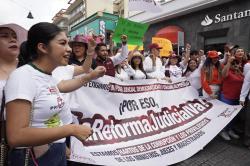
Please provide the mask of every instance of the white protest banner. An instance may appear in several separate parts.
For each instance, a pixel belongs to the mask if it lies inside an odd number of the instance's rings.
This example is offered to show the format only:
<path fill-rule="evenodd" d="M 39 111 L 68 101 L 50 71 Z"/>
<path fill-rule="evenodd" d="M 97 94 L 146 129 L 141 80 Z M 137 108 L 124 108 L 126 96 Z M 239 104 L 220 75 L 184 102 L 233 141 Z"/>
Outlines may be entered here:
<path fill-rule="evenodd" d="M 156 12 L 161 12 L 162 10 L 161 6 L 160 5 L 159 3 L 154 0 L 129 0 L 128 5 L 128 10 L 131 11 L 141 11 Z"/>
<path fill-rule="evenodd" d="M 72 109 L 80 124 L 85 124 L 91 126 L 94 132 L 86 141 L 81 142 L 73 136 L 71 142 L 71 160 L 74 161 L 99 165 L 127 165 L 131 166 L 136 165 L 150 166 L 155 165 L 160 166 L 164 166 L 176 163 L 184 160 L 190 157 L 199 151 L 214 138 L 239 111 L 241 106 L 229 106 L 217 100 L 206 100 L 198 97 L 196 90 L 190 86 L 189 82 L 185 80 L 180 80 L 171 84 L 165 82 L 160 80 L 139 80 L 123 82 L 108 76 L 90 82 L 80 89 L 74 92 L 72 98 L 75 102 Z"/>

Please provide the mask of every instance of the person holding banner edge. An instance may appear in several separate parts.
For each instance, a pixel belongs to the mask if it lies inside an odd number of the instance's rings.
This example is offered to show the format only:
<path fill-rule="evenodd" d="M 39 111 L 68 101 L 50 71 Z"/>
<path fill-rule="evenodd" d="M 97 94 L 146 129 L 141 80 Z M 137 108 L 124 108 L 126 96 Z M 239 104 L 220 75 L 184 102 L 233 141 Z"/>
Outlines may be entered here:
<path fill-rule="evenodd" d="M 240 65 L 236 60 L 234 55 L 228 54 L 228 58 L 227 62 L 222 71 L 222 75 L 223 79 L 219 100 L 230 105 L 239 105 L 240 92 L 241 90 L 244 78 Z M 239 139 L 241 137 L 235 133 L 233 129 L 235 122 L 238 118 L 238 114 L 220 133 L 220 135 L 223 139 L 227 141 L 231 140 L 231 138 L 235 139 Z"/>
<path fill-rule="evenodd" d="M 67 37 L 61 29 L 55 25 L 50 23 L 39 23 L 32 26 L 28 33 L 27 48 L 26 52 L 31 56 L 32 61 L 14 71 L 10 76 L 5 88 L 6 100 L 7 134 L 8 142 L 12 150 L 10 154 L 10 165 L 23 165 L 27 161 L 25 156 L 29 156 L 33 159 L 28 161 L 30 165 L 66 165 L 66 161 L 64 137 L 70 136 L 74 136 L 83 142 L 92 132 L 88 126 L 69 124 L 65 126 L 59 116 L 60 112 L 65 111 L 65 103 L 62 96 L 59 92 L 69 92 L 80 87 L 92 79 L 98 78 L 104 74 L 105 69 L 99 68 L 81 77 L 71 80 L 66 81 L 58 87 L 52 77 L 51 72 L 58 66 L 67 64 L 71 50 L 69 46 Z M 26 148 L 30 146 L 34 148 Z"/>
<path fill-rule="evenodd" d="M 5 105 L 4 98 L 5 100 L 4 92 L 4 88 L 6 83 L 9 76 L 16 68 L 19 60 L 18 57 L 20 45 L 25 39 L 26 41 L 27 32 L 24 28 L 16 24 L 10 23 L 12 24 L 1 24 L 0 27 L 0 97 L 1 113 L 1 117 L 0 124 L 1 132 L 0 137 L 1 135 L 0 156 L 0 165 L 6 165 L 8 161 L 8 147 L 6 135 L 5 131 L 6 127 L 5 115 L 4 110 L 5 112 Z"/>
<path fill-rule="evenodd" d="M 4 86 L 9 75 L 12 71 L 16 69 L 18 62 L 18 58 L 20 43 L 21 43 L 25 40 L 27 35 L 27 31 L 22 27 L 16 24 L 3 24 L 1 25 L 0 26 L 0 92 L 0 104 L 1 106 L 2 92 Z"/>

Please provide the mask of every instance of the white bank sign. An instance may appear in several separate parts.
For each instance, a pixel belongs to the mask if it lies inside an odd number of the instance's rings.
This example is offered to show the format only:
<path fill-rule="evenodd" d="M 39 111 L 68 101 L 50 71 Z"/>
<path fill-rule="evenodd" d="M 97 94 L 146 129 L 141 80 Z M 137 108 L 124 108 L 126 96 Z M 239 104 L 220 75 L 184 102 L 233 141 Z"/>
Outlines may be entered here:
<path fill-rule="evenodd" d="M 231 13 L 226 15 L 218 14 L 215 15 L 214 18 L 210 18 L 207 14 L 204 19 L 203 21 L 202 19 L 201 25 L 203 26 L 207 26 L 212 24 L 213 23 L 217 23 L 230 21 L 239 19 L 241 18 L 250 17 L 250 9 L 247 10 L 238 12 Z"/>

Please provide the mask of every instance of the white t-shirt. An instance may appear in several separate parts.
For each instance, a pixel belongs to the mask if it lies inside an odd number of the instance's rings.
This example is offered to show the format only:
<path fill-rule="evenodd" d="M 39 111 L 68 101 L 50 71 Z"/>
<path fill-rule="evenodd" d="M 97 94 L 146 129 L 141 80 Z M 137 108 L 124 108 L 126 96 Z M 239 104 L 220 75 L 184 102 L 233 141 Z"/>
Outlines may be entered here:
<path fill-rule="evenodd" d="M 119 74 L 116 70 L 115 77 L 123 81 L 126 80 L 130 80 L 130 76 L 128 72 L 127 73 L 128 69 L 126 68 L 121 68 L 120 72 Z"/>
<path fill-rule="evenodd" d="M 31 126 L 35 128 L 50 128 L 64 125 L 59 115 L 61 112 L 65 111 L 65 103 L 63 97 L 59 91 L 57 87 L 56 80 L 50 75 L 43 73 L 40 71 L 27 64 L 19 68 L 12 72 L 7 82 L 5 87 L 6 103 L 17 99 L 21 99 L 26 100 L 31 102 L 32 106 L 32 110 Z M 64 142 L 66 139 L 61 139 L 55 142 Z M 23 110 L 18 110 L 21 111 Z"/>
<path fill-rule="evenodd" d="M 143 65 L 144 69 L 147 74 L 149 78 L 163 78 L 164 76 L 164 74 L 162 70 L 163 67 L 162 62 L 160 58 L 156 57 L 156 66 L 153 66 L 153 62 L 150 56 L 148 56 L 148 58 L 147 56 L 143 62 Z"/>
<path fill-rule="evenodd" d="M 170 65 L 166 67 L 166 70 L 168 70 L 170 75 L 170 79 L 172 80 L 176 80 L 182 77 L 183 72 L 182 68 L 177 66 L 178 65 Z"/>
<path fill-rule="evenodd" d="M 250 89 L 250 73 L 249 70 L 245 76 L 241 91 L 240 97 L 240 101 L 244 102 L 246 97 L 247 97 L 248 93 Z M 248 97 L 249 101 L 250 99 L 250 94 Z"/>
<path fill-rule="evenodd" d="M 119 64 L 123 61 L 128 57 L 128 52 L 129 54 L 127 43 L 126 45 L 122 45 L 121 52 L 116 54 L 115 56 L 110 57 L 110 58 L 112 61 L 114 65 L 115 66 Z"/>
<path fill-rule="evenodd" d="M 146 75 L 140 70 L 133 70 L 135 71 L 133 77 L 134 80 L 146 79 Z"/>
<path fill-rule="evenodd" d="M 250 62 L 249 62 L 245 64 L 243 70 L 243 74 L 245 77 L 248 72 L 249 70 L 250 72 Z"/>
<path fill-rule="evenodd" d="M 135 71 L 134 70 L 130 65 L 127 65 L 122 68 L 121 69 L 120 73 L 116 73 L 118 72 L 116 70 L 115 77 L 118 78 L 123 81 L 124 80 L 130 80 L 130 77 L 135 75 Z"/>
<path fill-rule="evenodd" d="M 68 80 L 73 78 L 74 72 L 74 66 L 72 65 L 68 65 L 66 66 L 60 66 L 53 70 L 52 74 L 53 78 L 55 78 L 57 82 L 57 85 L 60 81 L 64 80 Z M 67 111 L 60 112 L 59 116 L 60 116 L 63 122 L 63 124 L 71 124 L 73 121 L 72 116 L 73 116 L 71 112 L 70 105 L 71 105 L 70 103 L 71 93 L 62 93 L 63 99 L 64 97 L 65 105 L 65 110 Z"/>
<path fill-rule="evenodd" d="M 203 63 L 200 63 L 198 68 L 196 68 L 193 72 L 189 73 L 188 74 L 190 75 L 186 75 L 187 78 L 190 82 L 192 87 L 193 86 L 196 90 L 197 88 L 197 90 L 201 88 L 201 69 L 203 65 Z"/>

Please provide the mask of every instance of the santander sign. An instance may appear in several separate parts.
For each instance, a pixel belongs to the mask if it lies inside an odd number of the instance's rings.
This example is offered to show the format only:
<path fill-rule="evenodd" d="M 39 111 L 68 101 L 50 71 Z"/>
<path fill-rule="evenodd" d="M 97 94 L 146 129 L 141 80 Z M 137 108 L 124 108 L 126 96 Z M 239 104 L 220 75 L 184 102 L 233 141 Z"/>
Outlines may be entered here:
<path fill-rule="evenodd" d="M 205 18 L 201 23 L 202 26 L 207 26 L 212 24 L 213 22 L 213 20 L 208 17 L 210 16 L 206 15 Z"/>
<path fill-rule="evenodd" d="M 218 14 L 215 15 L 214 18 L 210 18 L 207 14 L 205 17 L 201 22 L 201 25 L 204 26 L 208 26 L 212 24 L 213 23 L 217 24 L 218 23 L 230 21 L 235 20 L 242 18 L 250 17 L 250 9 L 247 10 L 238 12 L 230 13 L 226 15 Z"/>

